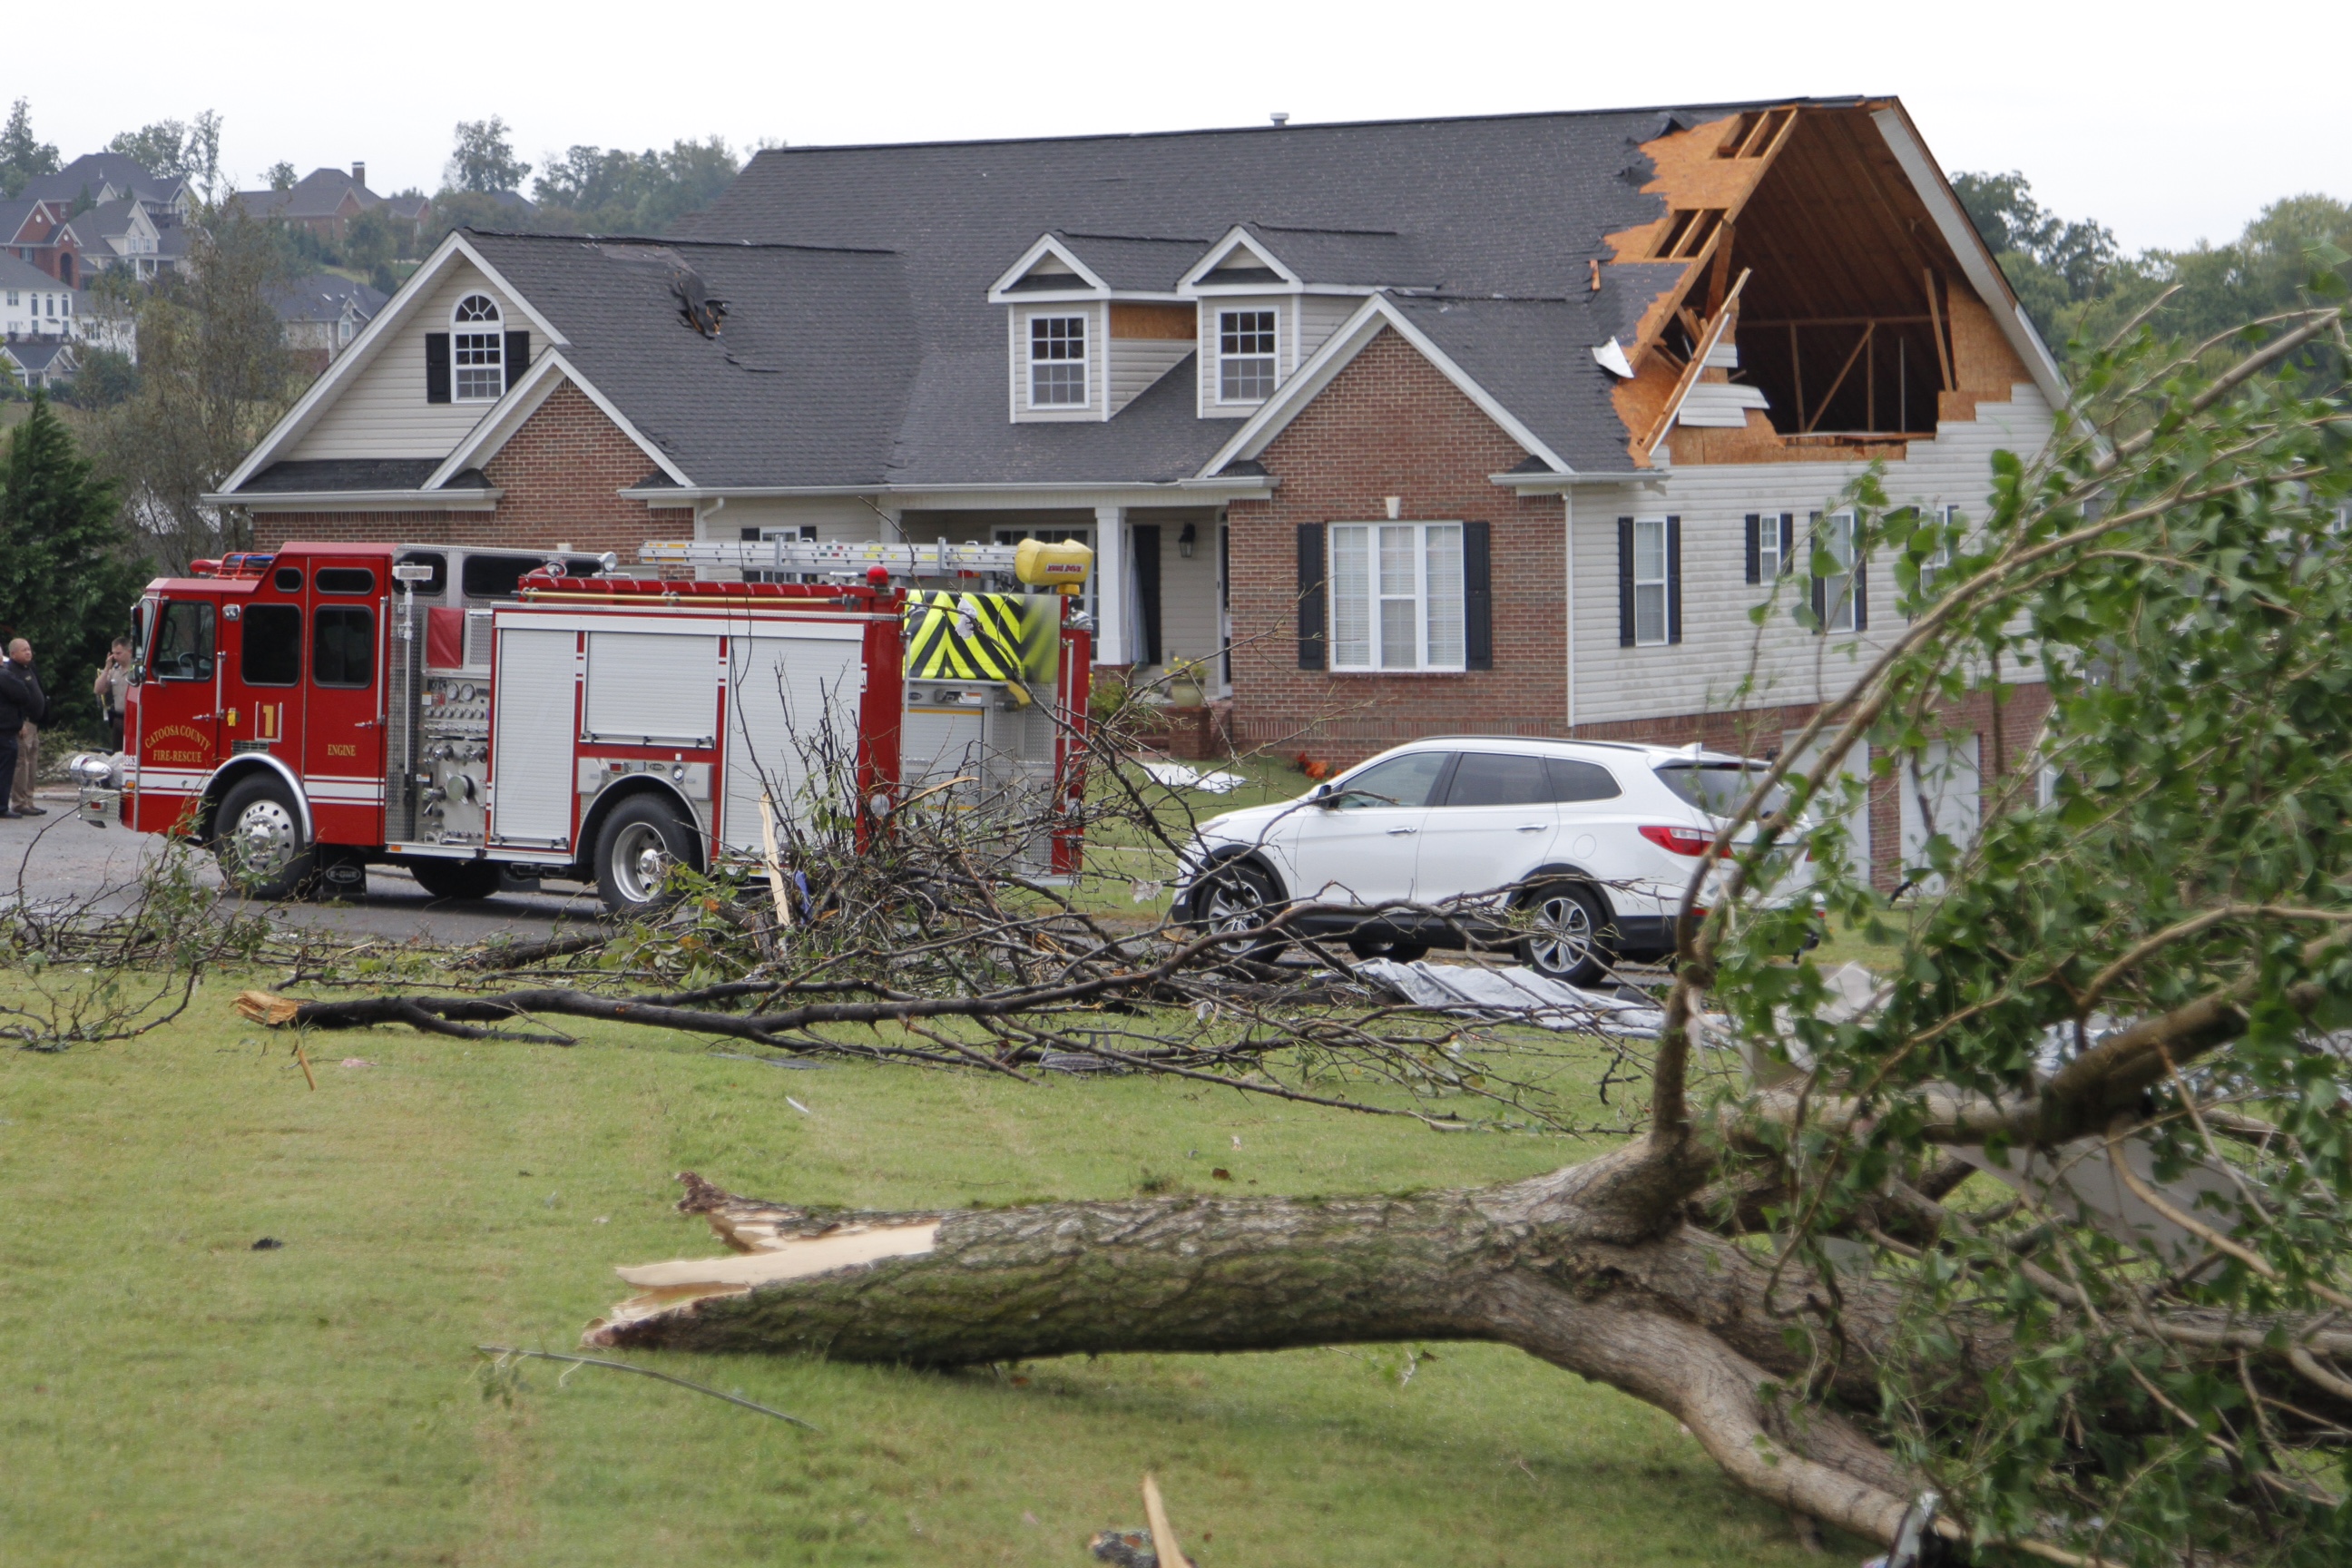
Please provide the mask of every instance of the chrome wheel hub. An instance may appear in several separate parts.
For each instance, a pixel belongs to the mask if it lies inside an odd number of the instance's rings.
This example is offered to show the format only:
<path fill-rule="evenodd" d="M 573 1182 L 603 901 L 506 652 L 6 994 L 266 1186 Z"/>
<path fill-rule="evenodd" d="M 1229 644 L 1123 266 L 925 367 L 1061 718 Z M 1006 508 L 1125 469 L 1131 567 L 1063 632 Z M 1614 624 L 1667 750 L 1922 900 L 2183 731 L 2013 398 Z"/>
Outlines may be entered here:
<path fill-rule="evenodd" d="M 1529 945 L 1529 958 L 1536 967 L 1550 973 L 1564 973 L 1583 963 L 1595 949 L 1591 913 L 1580 900 L 1563 894 L 1548 896 L 1537 905 Z"/>
<path fill-rule="evenodd" d="M 673 861 L 658 831 L 651 824 L 637 822 L 625 825 L 616 838 L 613 861 L 614 877 L 622 898 L 632 903 L 646 903 L 654 900 Z"/>
<path fill-rule="evenodd" d="M 1225 876 L 1212 882 L 1204 902 L 1204 922 L 1211 931 L 1222 935 L 1247 931 L 1263 922 L 1264 902 L 1256 889 L 1239 876 Z"/>
<path fill-rule="evenodd" d="M 263 799 L 249 804 L 237 817 L 225 841 L 235 875 L 248 882 L 268 882 L 279 877 L 291 866 L 299 850 L 299 827 L 291 813 L 278 801 Z"/>

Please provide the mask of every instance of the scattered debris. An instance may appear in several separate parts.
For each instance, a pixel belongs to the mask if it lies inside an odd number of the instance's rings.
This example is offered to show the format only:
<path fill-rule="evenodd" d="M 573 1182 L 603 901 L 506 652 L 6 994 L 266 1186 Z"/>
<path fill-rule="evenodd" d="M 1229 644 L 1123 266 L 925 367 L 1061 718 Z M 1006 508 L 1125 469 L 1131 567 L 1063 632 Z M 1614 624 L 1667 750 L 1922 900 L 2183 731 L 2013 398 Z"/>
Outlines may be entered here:
<path fill-rule="evenodd" d="M 1177 763 L 1153 762 L 1141 764 L 1143 772 L 1155 782 L 1171 790 L 1193 790 L 1214 795 L 1226 794 L 1246 784 L 1245 776 L 1227 772 L 1202 772 Z"/>
<path fill-rule="evenodd" d="M 252 1242 L 249 1251 L 265 1251 L 281 1249 L 287 1245 L 281 1239 L 266 1236 Z"/>
<path fill-rule="evenodd" d="M 1585 1031 L 1643 1039 L 1654 1038 L 1664 1019 L 1663 1010 L 1647 1000 L 1635 1002 L 1550 980 L 1528 966 L 1491 968 L 1469 964 L 1434 964 L 1423 960 L 1405 964 L 1390 959 L 1370 959 L 1354 965 L 1353 975 L 1412 1003 L 1443 1011 L 1503 1015 L 1550 1029 Z"/>
<path fill-rule="evenodd" d="M 795 1098 L 787 1095 L 787 1103 L 796 1110 L 804 1115 L 814 1115 L 813 1111 Z"/>

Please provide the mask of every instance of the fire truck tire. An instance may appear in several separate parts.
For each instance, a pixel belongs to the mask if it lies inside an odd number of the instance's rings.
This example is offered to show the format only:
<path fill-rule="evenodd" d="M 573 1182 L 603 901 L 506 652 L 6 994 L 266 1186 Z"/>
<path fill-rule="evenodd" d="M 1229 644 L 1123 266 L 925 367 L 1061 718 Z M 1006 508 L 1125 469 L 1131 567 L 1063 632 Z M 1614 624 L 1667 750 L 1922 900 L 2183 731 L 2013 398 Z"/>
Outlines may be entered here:
<path fill-rule="evenodd" d="M 211 847 L 226 880 L 249 896 L 274 900 L 294 896 L 311 879 L 315 862 L 314 849 L 303 832 L 299 806 L 288 786 L 272 774 L 255 773 L 231 785 L 215 812 Z"/>
<path fill-rule="evenodd" d="M 500 889 L 502 865 L 488 860 L 463 860 L 418 859 L 403 862 L 424 891 L 436 900 L 478 900 L 489 898 Z"/>
<path fill-rule="evenodd" d="M 606 818 L 598 836 L 594 859 L 597 889 L 608 910 L 623 916 L 656 909 L 671 900 L 661 885 L 671 864 L 693 865 L 693 829 L 667 801 L 656 795 L 643 795 L 621 802 Z"/>

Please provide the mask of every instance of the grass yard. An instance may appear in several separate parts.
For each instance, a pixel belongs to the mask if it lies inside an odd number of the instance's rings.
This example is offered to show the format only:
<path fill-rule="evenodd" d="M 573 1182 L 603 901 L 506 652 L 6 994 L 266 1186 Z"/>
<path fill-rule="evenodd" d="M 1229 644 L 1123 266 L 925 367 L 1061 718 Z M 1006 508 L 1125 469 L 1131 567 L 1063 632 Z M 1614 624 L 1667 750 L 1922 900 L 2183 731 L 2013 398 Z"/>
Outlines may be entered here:
<path fill-rule="evenodd" d="M 1445 1344 L 1414 1364 L 1391 1348 L 1211 1357 L 1104 1357 L 948 1375 L 792 1361 L 642 1354 L 640 1360 L 809 1418 L 817 1435 L 649 1379 L 538 1363 L 490 1376 L 471 1348 L 484 1341 L 569 1351 L 585 1321 L 625 1292 L 609 1266 L 718 1252 L 704 1225 L 670 1210 L 680 1168 L 762 1196 L 908 1206 L 1130 1194 L 1149 1176 L 1248 1193 L 1392 1190 L 1522 1176 L 1591 1152 L 1556 1138 L 1454 1133 L 1154 1081 L 1056 1081 L 1043 1087 L 895 1068 L 791 1071 L 719 1057 L 680 1037 L 593 1035 L 576 1049 L 435 1041 L 396 1028 L 317 1037 L 315 1093 L 275 1036 L 265 1044 L 214 985 L 189 1024 L 136 1045 L 0 1058 L 0 1564 L 34 1565 L 623 1564 L 1082 1564 L 1091 1531 L 1140 1523 L 1139 1475 L 1158 1471 L 1183 1542 L 1204 1566 L 1803 1564 L 1785 1519 L 1729 1488 L 1673 1419 L 1506 1349 Z"/>

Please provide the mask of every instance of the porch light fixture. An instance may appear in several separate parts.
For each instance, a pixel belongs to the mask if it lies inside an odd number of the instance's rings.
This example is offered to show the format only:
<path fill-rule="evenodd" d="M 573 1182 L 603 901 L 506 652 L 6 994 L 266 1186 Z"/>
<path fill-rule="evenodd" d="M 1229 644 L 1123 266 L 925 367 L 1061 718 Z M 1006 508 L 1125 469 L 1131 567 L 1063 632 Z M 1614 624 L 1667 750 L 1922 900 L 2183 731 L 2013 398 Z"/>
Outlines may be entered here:
<path fill-rule="evenodd" d="M 1197 529 L 1195 523 L 1188 522 L 1183 525 L 1178 540 L 1179 556 L 1187 559 L 1193 558 L 1197 537 Z"/>

